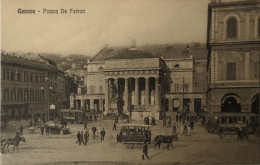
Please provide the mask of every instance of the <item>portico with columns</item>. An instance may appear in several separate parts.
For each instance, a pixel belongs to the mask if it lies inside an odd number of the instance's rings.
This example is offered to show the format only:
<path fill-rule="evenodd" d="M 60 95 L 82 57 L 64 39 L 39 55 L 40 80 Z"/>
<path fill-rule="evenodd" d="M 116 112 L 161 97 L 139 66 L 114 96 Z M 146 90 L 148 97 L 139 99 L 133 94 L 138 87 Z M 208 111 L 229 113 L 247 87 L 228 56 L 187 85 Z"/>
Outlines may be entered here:
<path fill-rule="evenodd" d="M 147 59 L 145 58 L 143 59 L 125 59 L 106 61 L 106 67 L 103 71 L 105 75 L 105 113 L 116 113 L 121 114 L 125 113 L 129 115 L 131 110 L 133 119 L 142 119 L 147 116 L 152 117 L 159 119 L 161 108 L 160 104 L 161 94 L 161 88 L 160 77 L 163 76 L 163 72 L 162 65 L 163 61 L 159 58 L 152 58 Z M 117 63 L 116 65 L 113 63 Z M 119 67 L 122 66 L 122 68 Z"/>

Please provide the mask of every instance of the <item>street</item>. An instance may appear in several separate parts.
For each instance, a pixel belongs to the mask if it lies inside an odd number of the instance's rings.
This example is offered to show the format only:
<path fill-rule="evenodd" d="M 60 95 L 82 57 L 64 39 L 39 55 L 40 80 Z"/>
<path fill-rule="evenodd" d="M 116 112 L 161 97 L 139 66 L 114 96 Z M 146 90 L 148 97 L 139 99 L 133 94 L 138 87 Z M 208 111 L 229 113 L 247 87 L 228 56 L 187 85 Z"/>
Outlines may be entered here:
<path fill-rule="evenodd" d="M 102 120 L 97 122 L 92 122 L 88 124 L 88 128 L 90 131 L 90 139 L 87 146 L 76 144 L 77 139 L 76 137 L 77 131 L 83 131 L 83 125 L 70 124 L 66 127 L 71 128 L 72 134 L 66 135 L 41 135 L 39 129 L 37 134 L 28 134 L 28 127 L 24 127 L 24 136 L 26 139 L 26 143 L 20 141 L 19 151 L 12 151 L 13 146 L 9 146 L 9 153 L 1 153 L 1 162 L 4 164 L 83 164 L 87 163 L 92 164 L 98 163 L 99 164 L 119 164 L 140 163 L 159 164 L 157 163 L 196 164 L 230 164 L 257 164 L 259 161 L 259 140 L 253 135 L 249 135 L 249 141 L 236 141 L 236 135 L 224 135 L 223 139 L 219 139 L 219 136 L 215 134 L 209 134 L 201 127 L 199 123 L 195 123 L 195 128 L 193 131 L 191 136 L 180 136 L 179 131 L 179 123 L 177 123 L 177 129 L 179 140 L 173 142 L 173 150 L 171 147 L 167 151 L 166 144 L 162 144 L 160 150 L 157 146 L 154 150 L 153 145 L 154 145 L 153 140 L 156 135 L 171 134 L 172 128 L 162 128 L 162 122 L 157 120 L 157 125 L 151 128 L 152 134 L 152 143 L 148 147 L 148 154 L 151 158 L 151 160 L 142 160 L 142 149 L 141 145 L 135 145 L 132 150 L 123 144 L 116 142 L 116 136 L 119 131 L 112 131 L 113 125 L 113 120 Z M 19 124 L 10 122 L 8 127 L 2 131 L 1 138 L 14 137 L 16 126 L 18 131 Z M 105 128 L 106 134 L 104 142 L 100 140 L 100 135 L 93 140 L 91 129 L 94 124 L 97 127 Z M 126 122 L 124 121 L 119 121 L 119 124 Z"/>

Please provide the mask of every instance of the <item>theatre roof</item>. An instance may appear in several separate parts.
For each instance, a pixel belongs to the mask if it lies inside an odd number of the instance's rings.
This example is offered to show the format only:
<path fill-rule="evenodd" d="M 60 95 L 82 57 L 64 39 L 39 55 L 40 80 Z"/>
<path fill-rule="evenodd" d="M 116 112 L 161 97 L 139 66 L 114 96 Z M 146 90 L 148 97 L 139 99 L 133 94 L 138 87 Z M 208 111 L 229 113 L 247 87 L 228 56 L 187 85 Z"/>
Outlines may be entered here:
<path fill-rule="evenodd" d="M 169 44 L 151 45 L 139 46 L 134 49 L 134 50 L 130 48 L 126 47 L 110 47 L 104 48 L 97 53 L 91 60 L 93 62 L 97 61 L 101 61 L 113 59 L 130 59 L 143 58 L 147 58 L 162 57 L 166 59 L 175 58 L 188 58 L 192 55 L 194 59 L 198 60 L 199 59 L 207 59 L 207 53 L 206 44 L 194 43 L 192 44 Z"/>

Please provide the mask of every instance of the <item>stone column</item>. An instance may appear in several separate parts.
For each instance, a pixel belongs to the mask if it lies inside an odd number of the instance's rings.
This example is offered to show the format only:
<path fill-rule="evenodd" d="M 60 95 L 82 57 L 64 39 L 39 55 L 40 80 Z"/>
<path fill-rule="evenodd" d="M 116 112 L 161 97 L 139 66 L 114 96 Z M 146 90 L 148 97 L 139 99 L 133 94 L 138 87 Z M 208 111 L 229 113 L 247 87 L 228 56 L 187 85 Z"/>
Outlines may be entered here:
<path fill-rule="evenodd" d="M 125 90 L 124 94 L 125 92 L 125 98 L 124 103 L 125 109 L 123 110 L 127 111 L 128 109 L 128 78 L 126 78 L 125 81 L 125 87 L 124 92 Z"/>
<path fill-rule="evenodd" d="M 115 88 L 115 92 L 114 95 L 115 93 L 115 98 L 118 98 L 118 79 L 114 79 Z"/>
<path fill-rule="evenodd" d="M 244 68 L 245 73 L 244 74 L 245 78 L 243 79 L 248 80 L 249 80 L 249 74 L 250 76 L 249 69 L 249 62 L 250 54 L 251 53 L 247 52 L 245 54 L 245 70 Z"/>
<path fill-rule="evenodd" d="M 139 78 L 135 78 L 135 105 L 139 105 Z"/>
<path fill-rule="evenodd" d="M 155 78 L 155 106 L 156 110 L 159 110 L 160 105 L 160 101 L 159 98 L 160 100 L 159 93 L 159 86 L 160 86 L 159 82 L 159 78 Z"/>
<path fill-rule="evenodd" d="M 94 107 L 95 109 L 94 103 L 94 99 L 92 97 L 90 100 L 90 108 L 92 111 L 93 113 L 94 111 Z"/>
<path fill-rule="evenodd" d="M 84 110 L 84 99 L 82 95 L 81 102 L 81 109 Z"/>
<path fill-rule="evenodd" d="M 109 86 L 108 88 L 109 83 L 109 79 L 105 79 L 105 114 L 108 113 L 109 107 Z"/>
<path fill-rule="evenodd" d="M 148 106 L 149 104 L 149 78 L 145 78 L 145 105 Z"/>

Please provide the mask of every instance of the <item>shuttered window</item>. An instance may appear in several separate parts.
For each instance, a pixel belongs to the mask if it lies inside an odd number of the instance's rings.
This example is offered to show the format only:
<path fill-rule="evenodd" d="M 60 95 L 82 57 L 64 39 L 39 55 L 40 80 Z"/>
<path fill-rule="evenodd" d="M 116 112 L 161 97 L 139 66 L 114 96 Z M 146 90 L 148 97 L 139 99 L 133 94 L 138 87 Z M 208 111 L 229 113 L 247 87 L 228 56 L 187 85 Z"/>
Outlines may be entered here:
<path fill-rule="evenodd" d="M 235 80 L 236 78 L 236 63 L 227 63 L 227 67 L 226 80 Z"/>

